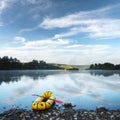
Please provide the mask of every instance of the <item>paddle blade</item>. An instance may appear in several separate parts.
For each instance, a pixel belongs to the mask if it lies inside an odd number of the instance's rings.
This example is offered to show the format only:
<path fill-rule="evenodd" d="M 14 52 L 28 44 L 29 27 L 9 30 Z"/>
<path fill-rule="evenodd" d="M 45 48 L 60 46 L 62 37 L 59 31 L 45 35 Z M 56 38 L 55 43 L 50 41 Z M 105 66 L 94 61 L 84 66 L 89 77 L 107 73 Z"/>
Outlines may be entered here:
<path fill-rule="evenodd" d="M 34 94 L 31 95 L 34 96 L 38 96 L 40 95 Z"/>
<path fill-rule="evenodd" d="M 56 100 L 54 101 L 60 104 L 64 103 L 63 102 L 59 100 Z"/>

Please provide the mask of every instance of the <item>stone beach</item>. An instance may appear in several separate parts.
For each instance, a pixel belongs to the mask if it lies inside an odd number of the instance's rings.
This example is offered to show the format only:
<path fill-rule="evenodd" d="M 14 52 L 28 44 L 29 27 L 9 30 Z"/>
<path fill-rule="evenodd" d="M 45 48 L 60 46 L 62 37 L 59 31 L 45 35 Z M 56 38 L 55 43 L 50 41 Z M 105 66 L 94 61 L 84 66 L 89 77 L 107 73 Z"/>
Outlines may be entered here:
<path fill-rule="evenodd" d="M 17 108 L 11 109 L 0 114 L 0 120 L 120 120 L 120 109 L 118 110 L 109 110 L 104 107 L 101 106 L 96 108 L 96 110 L 91 110 L 77 109 L 77 110 L 72 107 L 68 105 L 69 106 L 64 106 L 64 109 L 62 110 L 59 108 L 58 108 L 55 106 L 50 109 L 42 111 L 36 111 L 24 109 L 19 109 Z"/>

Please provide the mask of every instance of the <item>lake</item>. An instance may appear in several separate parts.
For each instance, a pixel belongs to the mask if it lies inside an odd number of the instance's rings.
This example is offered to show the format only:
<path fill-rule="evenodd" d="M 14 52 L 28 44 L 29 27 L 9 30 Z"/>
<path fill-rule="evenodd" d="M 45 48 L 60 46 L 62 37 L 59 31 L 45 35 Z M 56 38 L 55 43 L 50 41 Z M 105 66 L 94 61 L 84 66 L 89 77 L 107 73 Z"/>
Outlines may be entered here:
<path fill-rule="evenodd" d="M 18 70 L 14 71 L 0 71 L 0 113 L 5 111 L 11 108 L 22 108 L 31 109 L 31 103 L 37 98 L 36 96 L 32 96 L 32 94 L 37 94 L 41 95 L 42 94 L 46 91 L 52 91 L 55 95 L 57 100 L 61 100 L 65 103 L 69 103 L 70 102 L 74 105 L 76 105 L 75 109 L 86 109 L 91 110 L 89 109 L 95 110 L 97 105 L 98 106 L 104 106 L 109 109 L 119 109 L 120 107 L 120 71 L 111 71 L 103 70 L 105 71 L 97 70 L 87 70 L 73 71 L 53 70 Z"/>

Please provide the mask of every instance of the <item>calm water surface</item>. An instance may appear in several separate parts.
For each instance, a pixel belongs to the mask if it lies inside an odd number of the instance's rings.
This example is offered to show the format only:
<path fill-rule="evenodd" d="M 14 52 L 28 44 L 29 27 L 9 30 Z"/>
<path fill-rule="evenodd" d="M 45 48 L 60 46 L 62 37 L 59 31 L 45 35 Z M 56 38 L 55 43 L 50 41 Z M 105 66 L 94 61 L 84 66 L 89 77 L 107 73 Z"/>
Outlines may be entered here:
<path fill-rule="evenodd" d="M 120 71 L 68 71 L 55 71 L 49 70 L 51 71 L 45 70 L 25 70 L 21 71 L 0 71 L 0 113 L 14 107 L 22 108 L 31 109 L 31 103 L 38 97 L 32 96 L 33 93 L 41 95 L 42 94 L 46 91 L 50 90 L 51 91 L 55 94 L 57 99 L 62 101 L 66 103 L 66 102 L 70 102 L 75 105 L 76 105 L 75 109 L 96 109 L 96 106 L 102 105 L 110 109 L 120 109 Z"/>

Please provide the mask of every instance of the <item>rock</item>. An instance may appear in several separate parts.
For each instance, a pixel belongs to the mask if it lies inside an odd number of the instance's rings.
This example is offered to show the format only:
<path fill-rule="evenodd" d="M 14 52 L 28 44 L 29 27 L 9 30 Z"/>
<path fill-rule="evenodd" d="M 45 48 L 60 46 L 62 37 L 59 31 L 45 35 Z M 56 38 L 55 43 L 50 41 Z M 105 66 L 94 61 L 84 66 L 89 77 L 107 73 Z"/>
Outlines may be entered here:
<path fill-rule="evenodd" d="M 67 109 L 67 111 L 65 110 L 61 110 L 57 109 L 57 110 L 52 109 L 44 111 L 32 111 L 24 109 L 12 109 L 1 114 L 0 115 L 0 120 L 120 120 L 120 111 L 115 110 L 109 111 L 111 110 L 107 110 L 107 112 L 103 112 L 107 109 L 106 108 L 100 107 L 99 106 L 95 112 L 95 110 L 93 111 L 86 110 L 82 109 L 76 110 L 71 109 Z"/>
<path fill-rule="evenodd" d="M 95 120 L 100 120 L 97 116 Z"/>
<path fill-rule="evenodd" d="M 63 106 L 66 108 L 72 108 L 72 103 L 65 103 Z"/>
<path fill-rule="evenodd" d="M 110 118 L 113 119 L 114 117 L 114 115 L 111 115 Z"/>
<path fill-rule="evenodd" d="M 106 112 L 108 110 L 103 106 L 97 106 L 96 111 L 99 112 Z"/>

